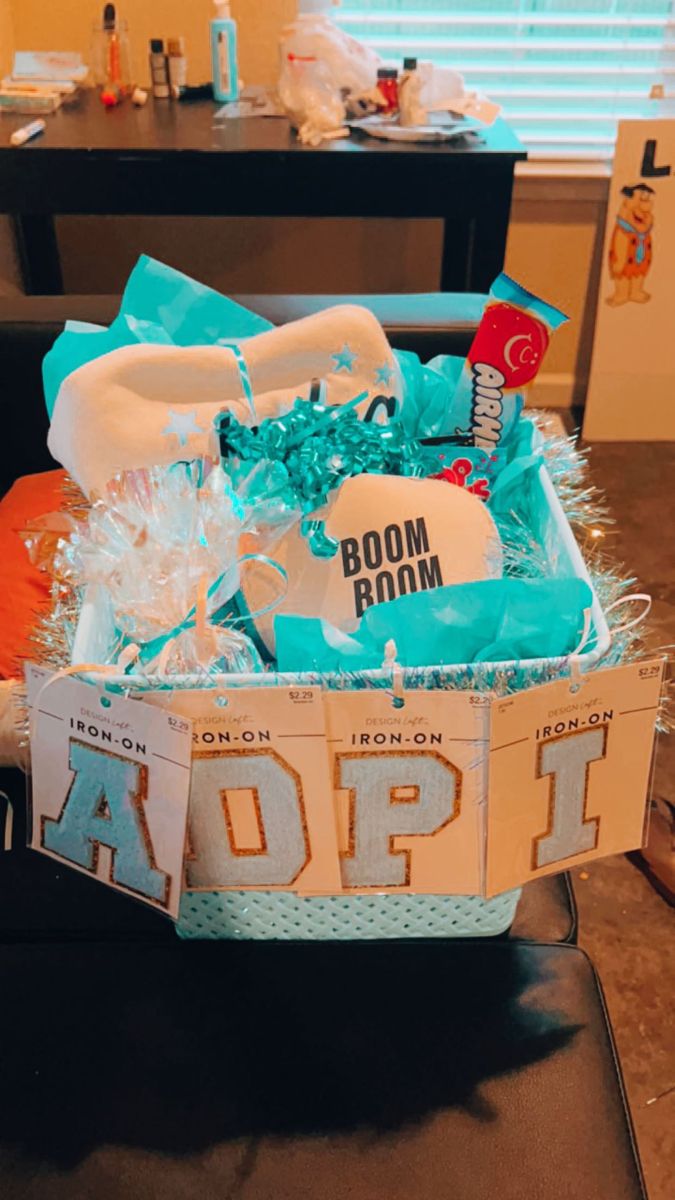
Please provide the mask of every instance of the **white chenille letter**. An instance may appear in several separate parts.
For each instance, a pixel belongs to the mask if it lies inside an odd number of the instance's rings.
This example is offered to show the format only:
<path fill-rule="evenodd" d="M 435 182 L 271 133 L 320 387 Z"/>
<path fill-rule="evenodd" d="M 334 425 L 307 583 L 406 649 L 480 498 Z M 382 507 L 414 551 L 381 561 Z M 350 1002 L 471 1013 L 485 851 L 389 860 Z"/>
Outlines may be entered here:
<path fill-rule="evenodd" d="M 564 735 L 541 744 L 540 751 L 538 777 L 551 776 L 549 832 L 535 840 L 534 867 L 541 868 L 596 847 L 598 838 L 599 818 L 585 820 L 585 810 L 590 764 L 605 757 L 607 729 L 603 726 Z"/>
<path fill-rule="evenodd" d="M 300 782 L 294 772 L 272 750 L 198 757 L 193 758 L 189 816 L 191 848 L 195 858 L 187 861 L 187 882 L 189 887 L 215 889 L 221 887 L 291 885 L 310 860 Z M 239 851 L 232 845 L 225 812 L 228 790 L 254 790 L 260 817 L 263 849 Z"/>
<path fill-rule="evenodd" d="M 351 790 L 351 839 L 350 854 L 342 859 L 342 877 L 346 887 L 406 886 L 410 875 L 410 851 L 393 849 L 392 839 L 397 836 L 431 836 L 457 816 L 460 808 L 461 771 L 435 753 L 414 754 L 399 752 L 388 754 L 358 755 L 341 754 L 337 756 L 337 787 Z"/>

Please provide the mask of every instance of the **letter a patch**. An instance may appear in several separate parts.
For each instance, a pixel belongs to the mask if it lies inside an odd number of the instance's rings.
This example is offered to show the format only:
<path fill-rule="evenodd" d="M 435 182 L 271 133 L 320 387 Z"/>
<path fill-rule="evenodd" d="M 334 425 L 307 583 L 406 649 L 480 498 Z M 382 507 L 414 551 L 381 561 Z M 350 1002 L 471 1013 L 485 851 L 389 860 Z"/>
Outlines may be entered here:
<path fill-rule="evenodd" d="M 177 918 L 182 881 L 190 778 L 192 722 L 141 700 L 129 698 L 75 678 L 56 675 L 30 664 L 26 669 L 28 701 L 31 712 L 32 823 L 31 847 L 101 882 Z"/>

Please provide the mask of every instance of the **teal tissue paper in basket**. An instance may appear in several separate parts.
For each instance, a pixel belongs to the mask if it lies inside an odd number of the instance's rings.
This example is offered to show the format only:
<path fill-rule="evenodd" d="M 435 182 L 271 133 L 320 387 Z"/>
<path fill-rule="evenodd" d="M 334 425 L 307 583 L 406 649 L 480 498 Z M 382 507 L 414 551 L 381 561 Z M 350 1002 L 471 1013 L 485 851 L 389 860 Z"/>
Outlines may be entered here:
<path fill-rule="evenodd" d="M 273 328 L 272 323 L 212 289 L 143 254 L 139 259 L 126 284 L 118 314 L 109 328 L 78 322 L 69 322 L 43 361 L 43 381 L 47 408 L 50 419 L 61 383 L 70 373 L 94 359 L 119 348 L 137 343 L 149 343 L 184 346 L 213 344 L 222 339 L 226 341 L 243 339 Z"/>
<path fill-rule="evenodd" d="M 273 328 L 272 323 L 211 288 L 146 255 L 142 255 L 132 270 L 124 290 L 118 314 L 108 328 L 80 321 L 70 321 L 45 357 L 43 364 L 43 383 L 48 414 L 51 418 L 59 388 L 67 376 L 90 361 L 123 347 L 139 343 L 185 346 L 211 345 L 221 341 L 238 342 Z M 464 362 L 460 357 L 440 355 L 424 366 L 415 352 L 396 350 L 394 354 L 402 375 L 401 419 L 406 433 L 418 437 L 456 434 L 457 416 L 450 401 L 456 388 Z"/>
<path fill-rule="evenodd" d="M 80 321 L 70 321 L 45 357 L 43 364 L 43 380 L 47 410 L 51 418 L 59 388 L 67 376 L 90 361 L 122 347 L 140 343 L 186 346 L 214 344 L 221 340 L 237 342 L 273 328 L 272 323 L 211 288 L 146 255 L 142 255 L 132 270 L 124 290 L 118 314 L 108 328 Z M 439 356 L 425 366 L 414 352 L 396 350 L 395 355 L 404 380 L 401 417 L 406 433 L 419 437 L 456 433 L 454 415 L 449 399 L 456 388 L 464 362 L 462 358 L 447 355 Z"/>
<path fill-rule="evenodd" d="M 280 614 L 274 621 L 278 671 L 354 671 L 381 668 L 388 640 L 395 640 L 398 663 L 408 667 L 558 657 L 573 652 L 583 632 L 584 612 L 592 603 L 591 587 L 581 578 L 563 578 L 539 580 L 509 578 L 450 586 L 407 595 L 367 608 L 354 633 L 345 633 L 322 619 Z"/>

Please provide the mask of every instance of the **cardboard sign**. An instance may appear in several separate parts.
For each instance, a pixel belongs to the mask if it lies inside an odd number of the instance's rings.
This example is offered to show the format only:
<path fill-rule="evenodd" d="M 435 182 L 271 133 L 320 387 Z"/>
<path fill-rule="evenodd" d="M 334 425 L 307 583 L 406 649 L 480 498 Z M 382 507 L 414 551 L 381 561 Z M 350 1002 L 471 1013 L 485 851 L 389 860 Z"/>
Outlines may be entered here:
<path fill-rule="evenodd" d="M 436 480 L 364 474 L 344 481 L 330 507 L 325 526 L 327 536 L 339 542 L 339 552 L 332 558 L 316 557 L 296 527 L 274 546 L 274 558 L 286 570 L 290 583 L 282 603 L 255 625 L 268 646 L 273 647 L 273 617 L 279 612 L 319 617 L 349 632 L 369 606 L 413 592 L 500 576 L 502 569 L 501 543 L 491 515 L 480 499 L 464 489 Z M 249 610 L 256 611 L 268 604 L 269 573 L 252 565 L 242 584 Z"/>
<path fill-rule="evenodd" d="M 350 892 L 407 892 L 437 894 L 478 894 L 481 890 L 484 839 L 483 806 L 487 760 L 489 697 L 475 693 L 404 691 L 402 707 L 395 707 L 391 693 L 375 689 L 352 692 L 327 692 L 325 696 L 344 890 Z"/>
<path fill-rule="evenodd" d="M 108 693 L 72 677 L 52 678 L 53 672 L 28 664 L 26 674 L 31 720 L 32 810 L 31 847 L 177 918 L 181 886 L 190 778 L 191 722 L 139 701 Z"/>
<path fill-rule="evenodd" d="M 330 784 L 321 688 L 258 688 L 232 689 L 217 697 L 213 691 L 175 692 L 171 702 L 193 720 L 192 782 L 190 796 L 188 849 L 185 874 L 186 887 L 193 891 L 242 889 L 289 890 L 304 893 L 340 891 L 340 875 L 332 792 Z M 216 699 L 227 701 L 224 707 L 217 706 Z"/>
<path fill-rule="evenodd" d="M 675 120 L 623 120 L 619 125 L 608 206 L 592 362 L 586 401 L 584 437 L 590 440 L 670 440 L 675 438 L 675 408 L 671 399 L 675 382 L 675 341 L 672 336 L 672 265 L 675 260 Z"/>
<path fill-rule="evenodd" d="M 663 666 L 660 660 L 591 672 L 576 691 L 568 678 L 492 703 L 491 722 L 487 844 L 487 895 L 494 895 L 539 876 L 555 873 L 587 861 L 641 846 L 654 738 L 654 724 L 660 698 Z"/>

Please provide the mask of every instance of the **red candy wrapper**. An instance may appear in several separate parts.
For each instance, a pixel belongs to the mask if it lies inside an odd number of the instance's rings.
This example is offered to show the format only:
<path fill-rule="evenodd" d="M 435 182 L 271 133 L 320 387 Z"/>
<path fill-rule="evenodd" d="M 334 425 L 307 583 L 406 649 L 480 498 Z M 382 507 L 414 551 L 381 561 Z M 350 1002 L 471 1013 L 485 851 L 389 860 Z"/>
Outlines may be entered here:
<path fill-rule="evenodd" d="M 491 287 L 489 300 L 465 362 L 453 399 L 452 408 L 457 424 L 457 433 L 467 437 L 470 444 L 491 451 L 505 442 L 518 417 L 524 402 L 523 390 L 535 379 L 547 349 L 551 333 L 568 319 L 563 313 L 536 297 L 502 272 Z"/>

